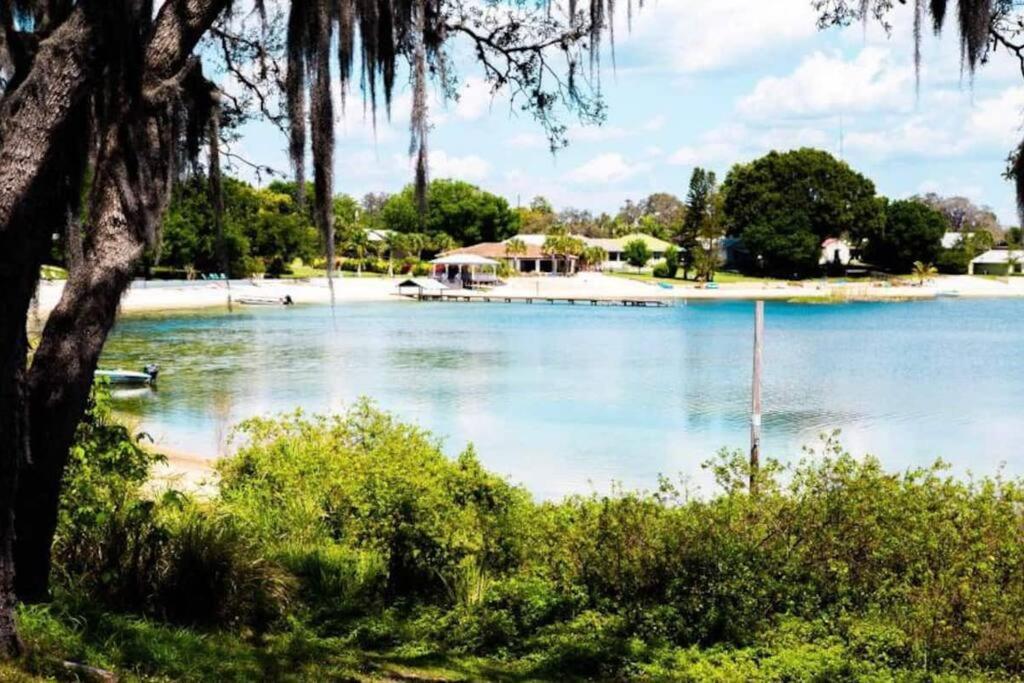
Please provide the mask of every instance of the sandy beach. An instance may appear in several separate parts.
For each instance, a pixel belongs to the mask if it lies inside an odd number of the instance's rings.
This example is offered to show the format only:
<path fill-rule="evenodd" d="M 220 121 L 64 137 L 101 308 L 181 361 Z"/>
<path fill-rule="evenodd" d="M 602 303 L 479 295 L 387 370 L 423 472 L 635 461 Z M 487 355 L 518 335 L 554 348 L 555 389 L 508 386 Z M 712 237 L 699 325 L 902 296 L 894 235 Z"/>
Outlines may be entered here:
<path fill-rule="evenodd" d="M 965 276 L 939 276 L 919 286 L 907 280 L 897 285 L 879 281 L 826 282 L 822 280 L 791 282 L 782 281 L 723 283 L 714 290 L 680 282 L 671 288 L 660 287 L 654 282 L 596 273 L 581 273 L 572 277 L 513 277 L 505 284 L 487 291 L 467 292 L 474 296 L 586 298 L 624 298 L 720 300 L 748 299 L 845 301 L 926 299 L 942 295 L 969 297 L 1024 297 L 1024 278 L 992 278 Z M 150 313 L 227 307 L 229 294 L 233 301 L 249 296 L 282 298 L 288 294 L 298 304 L 325 304 L 331 301 L 331 293 L 325 278 L 306 280 L 250 281 L 215 282 L 135 282 L 121 302 L 122 313 Z M 397 294 L 397 278 L 367 277 L 363 278 L 345 277 L 334 280 L 334 298 L 337 303 L 405 300 Z M 63 282 L 41 282 L 35 313 L 41 321 L 58 302 L 63 288 Z"/>

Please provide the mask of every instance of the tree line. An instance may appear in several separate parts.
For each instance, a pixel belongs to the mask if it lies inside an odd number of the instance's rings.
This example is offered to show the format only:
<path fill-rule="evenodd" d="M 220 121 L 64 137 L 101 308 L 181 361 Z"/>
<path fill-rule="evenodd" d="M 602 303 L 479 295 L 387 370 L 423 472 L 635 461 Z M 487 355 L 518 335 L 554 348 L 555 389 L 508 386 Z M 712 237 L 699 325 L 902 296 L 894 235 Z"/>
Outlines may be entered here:
<path fill-rule="evenodd" d="M 511 207 L 505 198 L 461 180 L 439 179 L 429 183 L 423 212 L 412 184 L 395 194 L 371 193 L 359 199 L 346 194 L 335 195 L 332 204 L 336 266 L 355 272 L 413 270 L 423 259 L 459 246 L 506 240 L 520 233 L 552 235 L 549 254 L 579 257 L 585 264 L 601 263 L 597 252 L 585 252 L 585 244 L 557 237 L 616 237 L 641 232 L 672 242 L 676 247 L 657 274 L 711 280 L 721 264 L 721 240 L 737 238 L 733 267 L 746 272 L 788 277 L 814 275 L 822 271 L 822 241 L 831 237 L 844 239 L 864 264 L 893 273 L 910 273 L 916 262 L 933 265 L 943 273 L 965 273 L 972 258 L 997 244 L 1017 244 L 1019 231 L 1003 230 L 993 212 L 964 198 L 928 194 L 895 201 L 878 195 L 871 180 L 822 150 L 804 149 L 770 153 L 749 163 L 734 166 L 721 184 L 712 170 L 694 168 L 684 199 L 662 191 L 637 201 L 627 200 L 615 215 L 571 208 L 559 211 L 542 195 L 519 207 Z M 206 176 L 192 175 L 176 183 L 164 221 L 162 240 L 145 262 L 152 272 L 168 271 L 173 277 L 220 270 L 225 261 L 232 277 L 288 274 L 295 260 L 325 268 L 323 235 L 315 226 L 312 183 L 306 184 L 307 201 L 299 205 L 295 182 L 276 180 L 261 188 L 227 176 L 223 182 L 224 217 L 220 239 L 213 228 L 214 212 Z M 629 262 L 644 265 L 651 256 L 633 245 Z M 958 232 L 961 238 L 949 247 L 941 243 L 946 232 Z M 64 258 L 61 243 L 55 252 L 58 260 Z"/>

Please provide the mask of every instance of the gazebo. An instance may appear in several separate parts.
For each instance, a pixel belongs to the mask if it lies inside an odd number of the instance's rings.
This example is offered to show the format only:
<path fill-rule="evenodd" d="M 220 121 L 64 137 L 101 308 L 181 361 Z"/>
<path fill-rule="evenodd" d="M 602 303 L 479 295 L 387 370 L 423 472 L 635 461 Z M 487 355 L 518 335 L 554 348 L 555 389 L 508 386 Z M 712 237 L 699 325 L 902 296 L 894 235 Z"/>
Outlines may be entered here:
<path fill-rule="evenodd" d="M 469 288 L 485 285 L 492 285 L 498 282 L 497 269 L 500 264 L 495 260 L 477 255 L 456 253 L 442 256 L 431 261 L 433 278 L 455 285 Z"/>

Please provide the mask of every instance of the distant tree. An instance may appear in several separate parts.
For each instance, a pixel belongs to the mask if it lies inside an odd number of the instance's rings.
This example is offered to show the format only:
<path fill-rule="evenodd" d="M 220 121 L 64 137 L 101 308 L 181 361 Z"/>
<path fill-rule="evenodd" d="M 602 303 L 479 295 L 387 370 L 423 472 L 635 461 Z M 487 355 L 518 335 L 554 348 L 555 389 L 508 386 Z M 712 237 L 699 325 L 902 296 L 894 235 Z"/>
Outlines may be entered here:
<path fill-rule="evenodd" d="M 995 240 L 991 233 L 987 231 L 979 231 L 971 233 L 961 233 L 959 238 L 951 247 L 942 249 L 936 261 L 936 266 L 940 272 L 950 274 L 964 274 L 968 272 L 970 263 L 972 259 L 990 249 L 994 246 Z"/>
<path fill-rule="evenodd" d="M 590 235 L 594 222 L 594 218 L 590 211 L 583 209 L 570 208 L 563 209 L 557 216 L 557 224 L 563 229 L 570 234 L 581 235 Z"/>
<path fill-rule="evenodd" d="M 664 259 L 668 278 L 675 278 L 678 271 L 680 259 L 679 250 L 674 246 L 669 246 L 664 253 Z"/>
<path fill-rule="evenodd" d="M 687 197 L 685 217 L 677 236 L 677 242 L 683 250 L 682 266 L 684 279 L 688 278 L 688 271 L 693 267 L 696 257 L 696 253 L 700 246 L 700 236 L 706 222 L 709 218 L 712 196 L 714 195 L 717 183 L 715 173 L 696 166 L 691 175 Z"/>
<path fill-rule="evenodd" d="M 518 219 L 520 231 L 527 234 L 547 234 L 555 227 L 557 220 L 553 207 L 547 199 L 541 196 L 536 196 L 526 208 L 517 208 L 515 212 Z"/>
<path fill-rule="evenodd" d="M 519 267 L 519 257 L 525 255 L 527 252 L 527 246 L 525 242 L 518 238 L 512 238 L 506 242 L 505 247 L 506 255 L 514 259 L 515 269 L 518 273 Z"/>
<path fill-rule="evenodd" d="M 261 190 L 241 181 L 224 175 L 222 182 L 224 205 L 223 233 L 227 264 L 231 275 L 237 277 L 245 276 L 266 263 L 268 273 L 276 275 L 285 272 L 293 259 L 313 260 L 320 251 L 320 236 L 309 213 L 297 209 L 294 202 L 294 186 L 276 182 Z M 208 180 L 201 175 L 178 182 L 173 189 L 164 220 L 159 263 L 169 266 L 206 272 L 223 270 L 217 248 L 213 207 L 207 190 Z"/>
<path fill-rule="evenodd" d="M 820 244 L 828 237 L 848 236 L 855 241 L 879 229 L 884 219 L 884 208 L 876 198 L 874 183 L 824 151 L 804 148 L 782 153 L 774 151 L 750 163 L 733 166 L 723 185 L 724 207 L 728 233 L 742 238 L 747 249 L 765 270 L 781 275 L 808 274 L 819 271 Z"/>
<path fill-rule="evenodd" d="M 914 263 L 918 261 L 929 264 L 935 263 L 942 250 L 941 242 L 947 226 L 945 218 L 937 211 L 912 199 L 891 202 L 886 208 L 884 226 L 867 237 L 864 255 L 868 262 L 895 272 L 907 273 L 912 271 Z"/>
<path fill-rule="evenodd" d="M 626 243 L 624 246 L 623 254 L 628 264 L 636 268 L 638 272 L 647 264 L 651 257 L 651 253 L 645 241 L 641 239 L 635 239 Z"/>
<path fill-rule="evenodd" d="M 607 253 L 605 249 L 599 246 L 594 245 L 592 246 L 587 246 L 581 251 L 580 258 L 581 266 L 591 270 L 597 268 L 607 260 Z"/>
<path fill-rule="evenodd" d="M 910 198 L 934 209 L 943 215 L 946 220 L 951 231 L 964 233 L 971 232 L 985 231 L 990 233 L 994 236 L 1001 234 L 1002 230 L 997 215 L 988 207 L 975 205 L 970 199 L 961 196 L 943 197 L 935 193 L 929 193 Z"/>
<path fill-rule="evenodd" d="M 519 219 L 509 207 L 505 199 L 463 181 L 442 179 L 431 182 L 427 189 L 427 209 L 425 213 L 420 213 L 414 187 L 410 185 L 401 192 L 388 198 L 381 210 L 382 227 L 402 233 L 426 232 L 431 235 L 445 233 L 461 244 L 468 245 L 483 242 L 497 242 L 516 234 L 519 226 Z"/>
<path fill-rule="evenodd" d="M 714 281 L 715 274 L 721 265 L 721 259 L 719 253 L 719 242 L 724 234 L 725 228 L 724 205 L 724 195 L 719 191 L 715 191 L 709 199 L 707 213 L 701 227 L 693 265 L 696 272 L 696 279 L 706 282 Z"/>
<path fill-rule="evenodd" d="M 618 234 L 627 234 L 633 232 L 643 232 L 662 239 L 668 239 L 679 230 L 686 210 L 685 206 L 679 198 L 669 193 L 660 192 L 652 194 L 637 202 L 627 199 L 614 221 L 619 225 Z"/>
<path fill-rule="evenodd" d="M 351 254 L 356 260 L 356 270 L 357 276 L 361 276 L 364 262 L 369 246 L 369 240 L 367 232 L 362 229 L 349 230 L 345 233 L 346 237 L 343 246 L 344 250 Z"/>
<path fill-rule="evenodd" d="M 443 253 L 454 249 L 458 246 L 454 239 L 446 233 L 438 233 L 430 237 L 430 249 L 437 254 Z"/>
<path fill-rule="evenodd" d="M 586 247 L 586 243 L 580 238 L 561 231 L 548 235 L 542 247 L 543 252 L 563 262 L 564 270 L 567 274 L 571 272 L 572 257 L 579 257 Z"/>

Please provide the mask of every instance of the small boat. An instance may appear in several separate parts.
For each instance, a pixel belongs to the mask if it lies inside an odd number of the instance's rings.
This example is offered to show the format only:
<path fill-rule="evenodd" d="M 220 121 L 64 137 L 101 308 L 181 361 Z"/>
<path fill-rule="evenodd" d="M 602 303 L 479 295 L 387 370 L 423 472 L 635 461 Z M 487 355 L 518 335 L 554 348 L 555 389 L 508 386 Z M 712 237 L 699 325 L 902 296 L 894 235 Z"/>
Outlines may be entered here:
<path fill-rule="evenodd" d="M 962 296 L 958 290 L 942 290 L 936 293 L 936 297 L 943 297 L 956 298 Z"/>
<path fill-rule="evenodd" d="M 674 289 L 673 285 L 669 283 L 663 282 L 659 282 L 658 285 L 660 288 L 669 290 Z"/>
<path fill-rule="evenodd" d="M 126 386 L 146 386 L 155 384 L 159 371 L 157 364 L 149 364 L 140 372 L 117 369 L 113 370 L 97 370 L 95 375 L 106 379 L 111 385 Z"/>
<path fill-rule="evenodd" d="M 257 296 L 244 296 L 238 297 L 235 301 L 240 305 L 263 306 L 269 306 L 282 305 L 286 306 L 295 304 L 290 295 L 286 295 L 283 297 Z"/>

